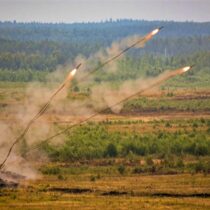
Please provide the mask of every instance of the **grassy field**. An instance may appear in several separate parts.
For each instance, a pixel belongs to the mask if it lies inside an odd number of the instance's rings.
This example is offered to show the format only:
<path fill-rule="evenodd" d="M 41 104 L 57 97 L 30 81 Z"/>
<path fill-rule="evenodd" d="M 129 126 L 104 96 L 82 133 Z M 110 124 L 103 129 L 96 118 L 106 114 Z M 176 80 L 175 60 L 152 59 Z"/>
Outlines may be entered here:
<path fill-rule="evenodd" d="M 134 210 L 210 210 L 210 67 L 210 48 L 209 23 L 157 21 L 109 20 L 97 23 L 55 24 L 34 22 L 30 23 L 6 22 L 0 22 L 0 165 L 13 144 L 17 142 L 4 168 L 0 170 L 0 210 Z M 163 25 L 164 29 L 150 42 L 153 33 L 149 31 Z M 128 101 L 120 101 L 137 91 L 141 91 Z M 69 73 L 78 63 L 82 64 L 74 77 L 75 70 Z M 184 66 L 193 65 L 189 72 Z M 122 106 L 112 107 L 120 102 Z M 44 114 L 39 116 L 38 112 Z"/>
<path fill-rule="evenodd" d="M 86 171 L 78 175 L 66 173 L 62 179 L 58 176 L 53 175 L 47 176 L 43 176 L 42 179 L 27 183 L 17 189 L 1 189 L 0 205 L 0 209 L 6 210 L 7 209 L 100 209 L 175 209 L 199 209 L 206 210 L 210 208 L 210 177 L 199 174 L 195 175 L 186 174 L 176 175 L 131 175 L 123 175 L 115 174 L 114 176 L 107 173 L 99 176 L 95 179 L 92 178 L 93 174 L 86 172 L 90 170 L 86 170 Z"/>
<path fill-rule="evenodd" d="M 21 181 L 18 188 L 0 188 L 0 210 L 16 209 L 20 210 L 29 209 L 37 210 L 42 209 L 73 209 L 85 209 L 89 210 L 98 209 L 124 209 L 179 210 L 210 210 L 210 162 L 209 149 L 210 115 L 209 108 L 210 90 L 202 88 L 195 90 L 164 90 L 156 95 L 139 97 L 126 103 L 121 114 L 105 113 L 93 119 L 91 123 L 74 129 L 65 136 L 63 144 L 59 146 L 48 145 L 52 150 L 43 149 L 49 158 L 47 164 L 40 161 L 32 162 L 40 176 L 37 180 Z M 22 104 L 25 99 L 24 92 L 27 84 L 16 84 L 9 83 L 5 85 L 0 84 L 0 118 L 2 122 L 12 123 L 14 111 L 10 109 Z M 51 109 L 42 119 L 58 129 L 65 128 L 73 117 L 62 111 L 57 115 Z M 105 152 L 110 144 L 116 145 L 116 150 L 113 157 Z M 89 96 L 78 93 L 68 98 L 85 98 Z M 153 145 L 160 146 L 153 150 Z M 181 150 L 173 150 L 177 147 Z"/>

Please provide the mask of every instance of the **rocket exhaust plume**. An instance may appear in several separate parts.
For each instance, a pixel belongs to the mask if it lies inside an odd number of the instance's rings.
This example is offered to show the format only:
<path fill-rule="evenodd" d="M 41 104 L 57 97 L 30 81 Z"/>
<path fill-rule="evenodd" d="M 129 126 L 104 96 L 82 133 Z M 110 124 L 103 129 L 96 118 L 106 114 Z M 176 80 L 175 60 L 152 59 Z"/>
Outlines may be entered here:
<path fill-rule="evenodd" d="M 194 66 L 196 65 L 190 65 L 192 66 L 187 66 L 182 69 L 183 72 L 187 72 L 189 70 Z"/>
<path fill-rule="evenodd" d="M 172 76 L 172 77 L 176 75 L 180 75 L 188 71 L 193 68 L 194 65 L 190 66 L 186 66 L 182 68 L 178 69 L 173 72 L 171 72 Z"/>
<path fill-rule="evenodd" d="M 45 110 L 46 111 L 54 97 L 69 83 L 73 78 L 76 73 L 77 69 L 82 65 L 80 64 L 79 64 L 69 73 L 66 79 L 60 86 L 52 95 L 49 99 L 46 104 L 44 104 L 42 108 L 39 111 L 29 122 L 23 131 L 15 140 L 12 144 L 5 158 L 1 164 L 0 165 L 0 170 L 2 169 L 10 155 L 12 151 L 12 150 L 17 143 L 25 136 L 31 126 L 40 116 L 44 114 Z"/>
<path fill-rule="evenodd" d="M 69 73 L 65 81 L 63 82 L 65 83 L 71 80 L 73 78 L 71 77 L 75 77 L 74 76 L 81 65 L 81 63 L 79 64 L 70 72 Z"/>
<path fill-rule="evenodd" d="M 88 76 L 93 73 L 102 68 L 106 65 L 110 63 L 121 56 L 122 55 L 132 48 L 133 48 L 138 45 L 141 44 L 145 43 L 151 39 L 152 39 L 153 36 L 157 34 L 160 30 L 164 28 L 162 25 L 161 27 L 160 27 L 156 29 L 155 29 L 149 33 L 132 44 L 123 50 L 121 51 L 117 54 L 105 61 L 100 65 L 88 73 L 86 76 Z"/>
<path fill-rule="evenodd" d="M 54 138 L 66 132 L 75 127 L 83 124 L 87 122 L 93 118 L 125 102 L 132 98 L 141 94 L 147 91 L 152 88 L 161 84 L 165 81 L 177 75 L 185 74 L 184 73 L 189 70 L 194 66 L 187 66 L 182 68 L 181 68 L 171 71 L 167 71 L 163 73 L 157 77 L 152 80 L 147 86 L 134 93 L 112 105 L 107 107 L 96 113 L 79 122 L 72 125 L 64 129 L 50 137 L 44 140 L 40 143 L 29 149 L 27 153 L 31 150 L 37 149 L 38 148 L 44 143 L 48 142 Z"/>
<path fill-rule="evenodd" d="M 164 28 L 162 25 L 161 27 L 160 27 L 156 29 L 155 29 L 151 32 L 145 36 L 145 40 L 147 41 L 151 39 L 152 39 L 152 37 L 158 33 L 158 32 Z"/>

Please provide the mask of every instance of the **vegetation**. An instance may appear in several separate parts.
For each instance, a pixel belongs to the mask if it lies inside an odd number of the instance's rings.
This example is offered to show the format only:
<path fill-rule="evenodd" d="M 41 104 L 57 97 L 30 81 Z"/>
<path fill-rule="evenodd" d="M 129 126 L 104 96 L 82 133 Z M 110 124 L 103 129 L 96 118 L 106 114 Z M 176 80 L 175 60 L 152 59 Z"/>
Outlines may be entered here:
<path fill-rule="evenodd" d="M 58 65 L 63 65 L 70 62 L 73 63 L 74 59 L 79 55 L 83 55 L 87 57 L 98 51 L 110 46 L 113 41 L 118 41 L 124 37 L 136 34 L 142 35 L 147 33 L 154 28 L 163 24 L 167 29 L 152 40 L 143 49 L 133 49 L 126 54 L 126 57 L 118 62 L 118 72 L 107 73 L 105 68 L 102 75 L 99 71 L 95 76 L 95 82 L 108 81 L 119 81 L 141 77 L 149 77 L 157 75 L 166 69 L 171 69 L 190 64 L 196 64 L 196 67 L 186 76 L 182 78 L 185 82 L 178 83 L 174 80 L 174 86 L 188 82 L 187 86 L 195 82 L 199 82 L 204 85 L 210 83 L 206 77 L 210 70 L 210 56 L 209 51 L 210 49 L 208 28 L 210 23 L 205 23 L 201 24 L 197 23 L 157 22 L 123 20 L 115 22 L 111 21 L 98 23 L 76 24 L 49 24 L 29 23 L 1 22 L 0 25 L 1 32 L 0 37 L 0 81 L 21 81 L 26 82 L 34 80 L 42 81 L 46 81 L 46 75 L 55 70 Z"/>
<path fill-rule="evenodd" d="M 57 210 L 64 209 L 70 209 L 74 210 L 79 209 L 97 209 L 99 208 L 107 210 L 116 209 L 133 209 L 135 210 L 148 208 L 152 210 L 160 210 L 168 208 L 172 210 L 183 209 L 189 210 L 193 209 L 204 210 L 208 210 L 210 206 L 209 199 L 209 185 L 210 177 L 199 174 L 195 175 L 181 174 L 183 175 L 173 175 L 141 176 L 134 174 L 131 176 L 115 174 L 114 176 L 110 176 L 104 175 L 98 179 L 93 173 L 92 177 L 96 180 L 93 182 L 93 178 L 89 179 L 90 174 L 89 170 L 79 175 L 65 175 L 67 179 L 60 179 L 57 175 L 51 176 L 46 175 L 41 179 L 30 183 L 28 187 L 24 186 L 17 189 L 0 189 L 0 208 L 3 210 L 13 209 L 17 210 L 24 209 L 53 209 Z"/>
<path fill-rule="evenodd" d="M 115 115 L 110 111 L 99 116 L 99 120 L 87 123 L 70 130 L 63 137 L 63 144 L 55 145 L 51 142 L 41 144 L 40 152 L 44 152 L 48 159 L 49 163 L 38 161 L 33 165 L 41 175 L 41 179 L 26 181 L 17 188 L 0 188 L 0 209 L 4 210 L 13 209 L 132 209 L 190 209 L 206 210 L 210 208 L 209 198 L 210 194 L 210 122 L 209 118 L 210 104 L 210 76 L 210 60 L 209 23 L 195 23 L 191 22 L 181 23 L 174 22 L 121 20 L 114 22 L 110 20 L 105 22 L 81 24 L 53 24 L 0 22 L 0 101 L 1 121 L 15 127 L 20 116 L 14 121 L 14 107 L 22 107 L 22 103 L 26 100 L 25 91 L 30 81 L 41 81 L 45 87 L 49 74 L 60 65 L 73 64 L 76 57 L 80 54 L 88 57 L 100 50 L 110 46 L 113 41 L 118 41 L 124 37 L 136 34 L 142 36 L 158 26 L 164 25 L 165 29 L 152 40 L 144 48 L 131 50 L 123 57 L 116 62 L 116 71 L 108 71 L 104 68 L 94 74 L 93 83 L 81 85 L 75 80 L 66 100 L 88 100 L 90 95 L 92 86 L 104 82 L 108 83 L 113 87 L 118 87 L 124 80 L 142 78 L 155 77 L 167 69 L 175 69 L 182 66 L 196 64 L 194 68 L 185 74 L 169 80 L 161 86 L 161 91 L 148 96 L 139 96 L 125 103 L 120 113 Z M 44 117 L 42 123 L 46 120 L 51 126 L 55 126 L 57 131 L 67 127 L 63 124 L 59 124 L 59 120 L 68 114 L 67 110 L 54 111 L 52 106 Z M 30 159 L 30 145 L 26 136 L 17 147 L 22 158 Z M 94 67 L 102 61 L 96 61 L 88 64 Z"/>
<path fill-rule="evenodd" d="M 132 124 L 132 122 L 128 124 L 124 123 L 126 125 L 132 126 L 133 133 L 128 128 L 127 132 L 125 129 L 113 131 L 112 128 L 112 124 L 105 122 L 105 124 L 98 125 L 94 123 L 91 123 L 87 125 L 81 126 L 71 132 L 64 144 L 60 148 L 47 145 L 44 147 L 53 161 L 66 161 L 91 160 L 99 158 L 112 157 L 129 158 L 130 154 L 141 157 L 146 157 L 150 155 L 154 158 L 163 158 L 171 155 L 177 157 L 190 155 L 195 157 L 206 156 L 210 156 L 210 141 L 207 122 L 203 123 L 199 120 L 196 120 L 189 124 L 187 121 L 179 125 L 180 121 L 166 122 L 153 122 L 157 129 L 152 132 L 143 131 L 143 133 L 136 131 L 142 127 L 147 126 L 147 124 L 140 122 L 140 126 L 138 123 Z M 159 129 L 163 126 L 165 130 Z M 190 131 L 186 128 L 191 128 Z M 171 131 L 168 129 L 174 129 L 175 129 Z M 117 124 L 113 124 L 114 127 Z M 180 162 L 178 165 L 182 165 Z M 186 129 L 181 129 L 185 127 Z"/>
<path fill-rule="evenodd" d="M 139 97 L 139 98 L 128 101 L 124 106 L 122 112 L 129 112 L 132 110 L 133 113 L 135 113 L 147 111 L 151 111 L 155 112 L 156 111 L 183 111 L 192 111 L 204 110 L 209 111 L 210 105 L 210 99 L 206 98 L 204 99 L 196 98 L 196 97 L 189 100 L 188 100 L 184 98 L 180 100 L 179 98 L 166 98 L 168 97 L 155 98 Z"/>

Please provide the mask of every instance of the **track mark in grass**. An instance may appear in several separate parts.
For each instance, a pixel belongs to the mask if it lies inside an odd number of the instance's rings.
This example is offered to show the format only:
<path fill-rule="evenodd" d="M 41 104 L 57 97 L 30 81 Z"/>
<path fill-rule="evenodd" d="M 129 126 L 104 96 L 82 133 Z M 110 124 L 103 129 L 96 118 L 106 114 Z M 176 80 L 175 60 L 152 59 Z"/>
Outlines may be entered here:
<path fill-rule="evenodd" d="M 67 188 L 53 187 L 54 188 L 50 188 L 49 191 L 54 191 L 66 193 L 79 194 L 85 193 L 89 193 L 93 192 L 93 190 L 86 188 Z"/>
<path fill-rule="evenodd" d="M 108 191 L 110 192 L 105 192 L 100 195 L 109 196 L 113 196 L 126 195 L 128 194 L 128 192 L 122 191 L 123 192 L 117 191 Z"/>

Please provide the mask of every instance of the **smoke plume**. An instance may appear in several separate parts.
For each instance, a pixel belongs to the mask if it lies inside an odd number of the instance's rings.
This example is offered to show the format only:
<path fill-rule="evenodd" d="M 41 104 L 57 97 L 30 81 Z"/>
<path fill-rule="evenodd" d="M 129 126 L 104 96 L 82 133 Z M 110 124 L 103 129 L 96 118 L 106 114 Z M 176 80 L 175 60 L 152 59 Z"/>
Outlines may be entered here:
<path fill-rule="evenodd" d="M 63 70 L 60 69 L 53 73 L 49 79 L 47 84 L 43 88 L 43 84 L 35 83 L 30 84 L 26 91 L 26 95 L 23 106 L 19 106 L 18 110 L 14 108 L 16 113 L 13 117 L 18 124 L 14 129 L 10 129 L 6 128 L 7 132 L 3 135 L 1 135 L 0 142 L 3 146 L 1 149 L 3 155 L 10 147 L 11 143 L 10 139 L 14 136 L 19 136 L 15 142 L 15 144 L 25 140 L 25 147 L 29 147 L 35 143 L 38 143 L 38 139 L 42 139 L 46 137 L 51 133 L 56 132 L 50 122 L 48 114 L 37 123 L 33 124 L 36 119 L 44 113 L 49 107 L 52 98 L 59 92 L 57 97 L 52 102 L 53 109 L 49 109 L 50 113 L 56 114 L 65 110 L 70 110 L 68 114 L 74 118 L 81 115 L 83 119 L 86 116 L 96 115 L 95 109 L 91 108 L 102 108 L 108 106 L 110 106 L 116 102 L 119 101 L 133 93 L 137 86 L 141 89 L 147 84 L 140 80 L 132 81 L 127 81 L 116 90 L 114 90 L 105 85 L 91 88 L 91 96 L 89 101 L 84 101 L 64 102 L 67 95 L 67 89 L 62 88 L 66 85 L 67 80 L 71 80 L 73 75 L 69 74 L 66 81 L 55 91 L 52 96 L 52 89 L 54 89 L 54 85 L 60 80 Z M 78 56 L 75 62 L 84 64 L 83 65 L 80 75 L 76 78 L 80 82 L 92 73 L 102 68 L 107 65 L 106 71 L 111 72 L 116 71 L 117 67 L 113 61 L 118 58 L 123 56 L 125 52 L 132 48 L 136 48 L 143 47 L 146 42 L 154 36 L 150 33 L 145 37 L 134 36 L 123 39 L 119 42 L 115 42 L 108 48 L 104 50 L 100 50 L 96 53 L 88 58 L 88 59 L 83 56 Z M 13 152 L 13 154 L 9 157 L 7 169 L 21 172 L 22 171 L 27 171 L 27 164 L 23 164 L 24 158 L 20 156 L 20 150 L 17 146 Z M 114 112 L 119 112 L 121 108 L 121 104 L 112 108 Z M 9 164 L 13 160 L 22 162 L 22 164 L 16 164 L 14 168 L 11 166 L 15 164 Z M 40 111 L 40 109 L 48 97 L 50 99 Z M 90 82 L 92 78 L 90 77 L 85 81 Z M 22 129 L 24 134 L 20 134 Z M 93 66 L 99 66 L 94 69 Z M 33 120 L 32 116 L 35 116 L 34 121 Z M 141 81 L 141 86 L 138 85 Z M 66 91 L 59 91 L 64 89 Z M 30 126 L 30 131 L 28 132 Z M 32 117 L 32 124 L 31 120 Z"/>

